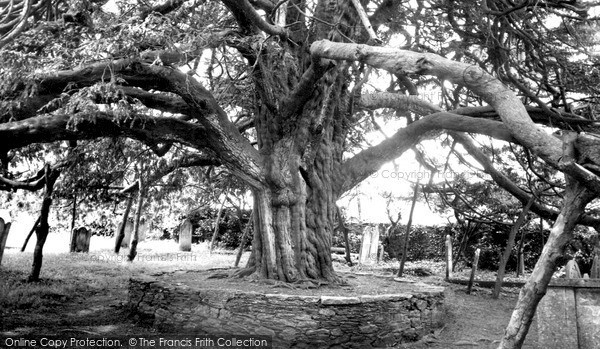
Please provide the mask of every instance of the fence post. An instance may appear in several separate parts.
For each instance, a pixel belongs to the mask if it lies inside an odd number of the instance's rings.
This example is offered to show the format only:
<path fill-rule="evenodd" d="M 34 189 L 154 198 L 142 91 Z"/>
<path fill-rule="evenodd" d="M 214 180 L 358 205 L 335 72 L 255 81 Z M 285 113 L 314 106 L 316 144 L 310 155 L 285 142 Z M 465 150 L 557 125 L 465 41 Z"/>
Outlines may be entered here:
<path fill-rule="evenodd" d="M 452 259 L 452 237 L 448 234 L 446 237 L 446 280 L 450 279 L 452 275 Z"/>

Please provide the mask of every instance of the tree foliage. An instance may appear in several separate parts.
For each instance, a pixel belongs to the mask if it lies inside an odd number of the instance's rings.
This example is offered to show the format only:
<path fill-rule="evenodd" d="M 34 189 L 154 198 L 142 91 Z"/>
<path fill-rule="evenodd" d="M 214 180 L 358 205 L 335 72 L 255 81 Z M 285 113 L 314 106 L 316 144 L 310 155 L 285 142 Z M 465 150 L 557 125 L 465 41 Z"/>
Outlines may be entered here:
<path fill-rule="evenodd" d="M 428 138 L 444 139 L 449 158 L 476 163 L 504 192 L 481 184 L 448 186 L 458 207 L 472 222 L 472 213 L 503 224 L 514 215 L 514 200 L 524 204 L 534 197 L 532 212 L 554 223 L 547 245 L 519 302 L 522 323 L 509 326 L 502 347 L 522 342 L 536 305 L 564 247 L 576 223 L 598 226 L 596 210 L 586 208 L 600 190 L 600 158 L 596 116 L 598 111 L 598 46 L 596 4 L 588 2 L 547 0 L 518 2 L 491 0 L 463 3 L 446 0 L 416 1 L 293 0 L 281 2 L 258 0 L 119 2 L 115 12 L 104 11 L 101 2 L 83 0 L 67 6 L 60 1 L 44 22 L 37 11 L 14 15 L 21 35 L 3 34 L 0 99 L 1 160 L 5 169 L 22 149 L 34 144 L 116 137 L 133 139 L 157 155 L 178 161 L 173 146 L 185 148 L 202 158 L 196 165 L 219 164 L 253 191 L 255 213 L 253 251 L 247 267 L 239 274 L 296 282 L 320 279 L 341 282 L 333 269 L 329 252 L 337 210 L 335 201 L 385 164 Z M 509 155 L 494 151 L 494 143 L 472 135 L 483 135 L 512 144 L 515 163 L 526 167 L 502 167 Z M 386 121 L 395 126 L 383 142 L 371 145 L 363 133 Z M 421 156 L 422 165 L 430 171 L 444 171 L 450 161 L 432 162 Z M 138 164 L 138 176 L 151 167 L 160 167 L 161 160 L 147 158 Z M 494 195 L 493 210 L 483 207 L 481 192 Z M 418 95 L 433 91 L 440 96 L 434 103 Z M 6 186 L 28 186 L 3 180 Z"/>

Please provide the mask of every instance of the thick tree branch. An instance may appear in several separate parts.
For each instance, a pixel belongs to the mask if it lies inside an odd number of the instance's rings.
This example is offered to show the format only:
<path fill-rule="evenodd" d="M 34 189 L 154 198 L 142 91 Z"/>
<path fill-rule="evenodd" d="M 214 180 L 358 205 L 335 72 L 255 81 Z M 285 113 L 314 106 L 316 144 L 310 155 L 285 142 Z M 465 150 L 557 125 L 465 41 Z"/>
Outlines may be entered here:
<path fill-rule="evenodd" d="M 282 103 L 283 114 L 287 117 L 300 112 L 304 106 L 314 94 L 314 86 L 317 82 L 328 70 L 334 66 L 333 62 L 327 60 L 315 59 L 309 67 L 303 74 L 298 84 L 290 94 L 285 99 Z"/>
<path fill-rule="evenodd" d="M 126 136 L 144 142 L 175 142 L 198 148 L 209 148 L 208 137 L 208 132 L 202 125 L 189 123 L 172 118 L 154 118 L 149 120 L 135 119 L 116 121 L 112 115 L 101 112 L 92 114 L 82 113 L 72 116 L 64 114 L 56 115 L 45 115 L 18 121 L 0 124 L 0 136 L 3 140 L 0 148 L 8 150 L 18 148 L 37 143 L 46 143 L 63 140 L 92 139 L 104 137 Z M 76 124 L 68 125 L 72 120 L 76 120 Z"/>
<path fill-rule="evenodd" d="M 46 172 L 45 168 L 36 173 L 35 175 L 30 178 L 22 180 L 18 180 L 10 179 L 0 176 L 0 190 L 15 190 L 20 189 L 34 192 L 38 190 L 43 188 L 46 182 L 46 178 L 45 176 Z M 59 172 L 70 163 L 62 161 L 49 168 L 55 173 L 61 173 Z"/>
<path fill-rule="evenodd" d="M 427 115 L 432 113 L 441 112 L 441 108 L 424 100 L 418 96 L 414 95 L 403 95 L 398 93 L 380 92 L 370 93 L 361 95 L 359 99 L 355 101 L 360 108 L 368 109 L 391 108 L 404 111 L 411 111 L 421 115 Z"/>
<path fill-rule="evenodd" d="M 518 142 L 546 161 L 551 165 L 572 176 L 596 192 L 600 194 L 600 177 L 593 175 L 582 167 L 559 163 L 562 146 L 562 142 L 548 134 L 531 120 L 524 106 L 515 94 L 498 80 L 478 67 L 446 59 L 438 55 L 429 53 L 419 53 L 411 51 L 356 44 L 337 43 L 326 40 L 313 42 L 310 53 L 319 57 L 340 60 L 360 61 L 377 68 L 384 69 L 394 74 L 405 74 L 432 75 L 467 87 L 493 107 L 498 113 L 506 127 Z M 600 166 L 600 162 L 594 165 Z"/>
<path fill-rule="evenodd" d="M 445 112 L 439 112 L 425 117 L 410 124 L 379 144 L 364 150 L 346 161 L 343 165 L 339 175 L 340 179 L 337 184 L 342 192 L 349 190 L 375 172 L 384 164 L 398 157 L 421 140 L 435 135 L 434 131 L 449 130 L 483 134 L 509 142 L 517 142 L 503 124 L 496 121 L 467 117 Z"/>
<path fill-rule="evenodd" d="M 154 169 L 153 173 L 145 180 L 145 186 L 148 187 L 165 176 L 174 171 L 181 168 L 185 168 L 203 166 L 218 166 L 222 164 L 213 157 L 203 156 L 195 154 L 196 155 L 185 156 L 157 169 Z M 133 193 L 139 189 L 139 181 L 137 181 L 119 192 L 123 194 Z"/>
<path fill-rule="evenodd" d="M 136 64 L 131 67 L 134 76 L 151 77 L 163 87 L 163 91 L 173 92 L 181 96 L 194 112 L 193 116 L 209 131 L 208 140 L 210 144 L 210 148 L 226 166 L 236 174 L 243 177 L 250 185 L 259 185 L 263 175 L 261 169 L 262 158 L 257 151 L 240 133 L 237 128 L 229 119 L 226 113 L 218 104 L 210 92 L 203 87 L 199 82 L 187 75 L 171 68 L 144 64 Z"/>
<path fill-rule="evenodd" d="M 176 95 L 168 95 L 163 93 L 149 92 L 139 88 L 128 87 L 124 86 L 119 88 L 129 97 L 134 98 L 138 100 L 147 107 L 158 110 L 175 114 L 182 114 L 189 117 L 187 119 L 191 118 L 190 115 L 194 114 L 193 109 L 180 97 Z"/>
<path fill-rule="evenodd" d="M 258 28 L 268 34 L 280 37 L 286 40 L 289 36 L 289 33 L 285 28 L 271 24 L 264 20 L 258 12 L 253 7 L 248 0 L 221 0 L 230 10 L 233 14 L 241 28 L 250 33 L 254 33 L 255 32 L 254 28 Z"/>
<path fill-rule="evenodd" d="M 212 150 L 232 172 L 252 185 L 258 185 L 262 178 L 261 167 L 262 158 L 252 146 L 240 133 L 208 90 L 193 78 L 179 71 L 168 67 L 152 65 L 126 59 L 108 63 L 98 63 L 78 70 L 57 72 L 42 78 L 38 85 L 38 90 L 42 95 L 59 94 L 68 86 L 89 86 L 102 81 L 114 81 L 117 76 L 131 86 L 174 93 L 180 96 L 189 108 L 189 116 L 197 120 L 203 129 L 202 140 L 192 141 L 185 133 L 185 127 L 178 129 L 179 134 L 171 134 L 169 138 L 176 138 L 175 142 L 183 141 L 183 144 L 196 143 L 195 149 L 202 143 L 202 148 Z M 45 119 L 34 118 L 35 127 L 50 127 L 56 130 L 55 139 L 40 138 L 42 143 L 60 139 L 75 139 L 81 135 L 70 133 L 65 129 L 59 130 Z M 162 97 L 152 100 L 148 94 L 139 92 L 137 96 L 156 106 L 161 98 L 164 107 L 166 100 Z M 18 147 L 20 141 L 13 135 L 10 142 L 5 146 L 11 148 Z M 44 132 L 35 132 L 22 142 L 27 144 Z M 163 142 L 162 135 L 158 133 L 158 139 L 151 140 L 148 134 L 145 140 L 150 143 Z M 174 99 L 171 106 L 184 111 L 185 107 Z M 112 134 L 123 132 L 123 129 L 111 129 L 116 125 L 108 125 L 111 130 L 106 132 Z M 135 94 L 135 89 L 128 89 L 128 93 Z M 94 137 L 101 137 L 95 132 L 91 132 Z"/>
<path fill-rule="evenodd" d="M 416 95 L 402 95 L 397 93 L 383 92 L 374 92 L 361 95 L 357 103 L 359 107 L 367 109 L 390 108 L 413 111 L 421 115 L 425 115 L 442 110 L 441 108 Z M 569 129 L 569 126 L 577 125 L 585 128 L 600 125 L 600 121 L 587 119 L 574 114 L 562 112 L 559 117 L 555 112 L 550 115 L 538 107 L 526 106 L 527 111 L 532 120 L 538 123 L 554 127 L 563 127 Z M 500 119 L 499 114 L 490 106 L 483 106 L 479 107 L 461 107 L 450 111 L 456 114 L 481 118 Z"/>
<path fill-rule="evenodd" d="M 525 204 L 531 199 L 531 195 L 527 192 L 519 187 L 505 175 L 494 167 L 490 160 L 471 140 L 468 136 L 457 132 L 450 132 L 450 135 L 460 143 L 465 149 L 484 169 L 487 174 L 491 176 L 495 183 L 507 191 L 522 203 Z M 548 207 L 535 200 L 530 209 L 541 217 L 553 221 L 558 217 L 559 211 Z M 582 224 L 594 227 L 600 225 L 600 219 L 587 215 L 583 215 L 579 221 Z"/>

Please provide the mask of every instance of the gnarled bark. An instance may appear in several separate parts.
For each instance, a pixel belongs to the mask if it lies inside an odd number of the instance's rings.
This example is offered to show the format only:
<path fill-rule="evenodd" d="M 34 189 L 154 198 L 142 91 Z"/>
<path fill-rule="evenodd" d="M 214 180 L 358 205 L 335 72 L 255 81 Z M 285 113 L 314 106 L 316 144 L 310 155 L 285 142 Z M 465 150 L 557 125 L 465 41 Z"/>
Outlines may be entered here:
<path fill-rule="evenodd" d="M 566 176 L 567 186 L 561 211 L 552 228 L 548 239 L 530 277 L 520 291 L 519 298 L 515 307 L 501 343 L 498 349 L 508 349 L 521 348 L 534 316 L 539 302 L 545 294 L 559 257 L 563 256 L 565 246 L 572 238 L 572 232 L 584 210 L 587 204 L 595 197 L 595 193 L 577 181 Z"/>

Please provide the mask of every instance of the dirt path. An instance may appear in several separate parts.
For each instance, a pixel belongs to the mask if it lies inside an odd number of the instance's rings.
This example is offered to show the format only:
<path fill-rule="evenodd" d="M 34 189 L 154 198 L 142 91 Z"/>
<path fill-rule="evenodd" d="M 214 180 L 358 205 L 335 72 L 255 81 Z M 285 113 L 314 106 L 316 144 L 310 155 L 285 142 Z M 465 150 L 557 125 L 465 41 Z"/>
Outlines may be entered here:
<path fill-rule="evenodd" d="M 490 349 L 497 347 L 512 313 L 513 308 L 518 296 L 518 289 L 509 289 L 501 294 L 499 299 L 491 298 L 491 289 L 475 287 L 471 294 L 466 294 L 466 286 L 451 284 L 444 282 L 438 277 L 429 278 L 429 283 L 445 286 L 446 325 L 440 330 L 418 343 L 401 346 L 401 348 L 410 348 L 419 349 L 423 348 L 438 349 L 450 349 L 467 348 Z M 537 349 L 537 325 L 535 318 L 523 347 L 525 349 Z"/>

